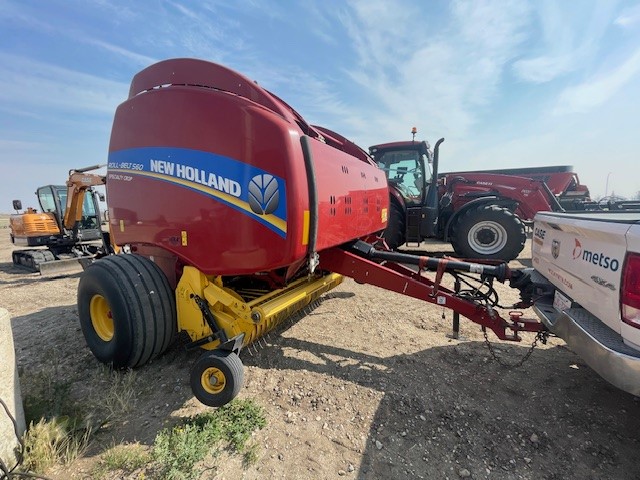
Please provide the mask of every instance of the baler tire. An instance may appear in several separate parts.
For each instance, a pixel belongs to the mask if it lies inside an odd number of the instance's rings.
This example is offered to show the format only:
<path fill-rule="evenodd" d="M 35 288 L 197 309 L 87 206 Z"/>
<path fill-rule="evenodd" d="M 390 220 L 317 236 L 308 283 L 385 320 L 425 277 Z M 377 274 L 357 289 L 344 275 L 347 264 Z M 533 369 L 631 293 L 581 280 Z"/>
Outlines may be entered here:
<path fill-rule="evenodd" d="M 86 268 L 80 279 L 78 289 L 78 312 L 80 323 L 87 345 L 98 360 L 115 368 L 131 368 L 143 365 L 164 352 L 173 341 L 177 327 L 175 297 L 163 272 L 153 261 L 141 256 L 132 254 L 108 256 L 94 262 Z"/>
<path fill-rule="evenodd" d="M 401 206 L 395 201 L 390 201 L 389 208 L 389 213 L 387 226 L 383 233 L 383 237 L 387 245 L 390 249 L 395 250 L 405 243 L 405 215 Z"/>
<path fill-rule="evenodd" d="M 244 373 L 243 366 L 238 354 L 230 351 L 218 350 L 212 350 L 202 354 L 191 369 L 190 382 L 193 394 L 202 404 L 212 407 L 220 407 L 232 401 L 238 394 L 242 386 Z M 210 382 L 215 378 L 215 383 Z"/>
<path fill-rule="evenodd" d="M 509 261 L 516 258 L 525 246 L 526 236 L 524 223 L 513 213 L 509 209 L 493 205 L 484 205 L 469 210 L 463 214 L 454 226 L 451 238 L 452 245 L 457 254 L 465 258 L 495 259 Z M 478 235 L 482 233 L 482 229 L 491 236 L 483 247 L 482 240 L 478 239 Z"/>

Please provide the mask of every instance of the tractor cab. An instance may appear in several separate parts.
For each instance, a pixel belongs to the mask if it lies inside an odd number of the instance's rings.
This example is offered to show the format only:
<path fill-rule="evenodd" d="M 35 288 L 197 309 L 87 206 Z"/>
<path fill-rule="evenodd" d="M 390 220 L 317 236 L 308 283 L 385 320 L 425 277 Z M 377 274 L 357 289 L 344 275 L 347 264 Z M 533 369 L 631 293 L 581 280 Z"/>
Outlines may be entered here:
<path fill-rule="evenodd" d="M 410 141 L 394 142 L 372 146 L 369 151 L 380 169 L 384 170 L 388 180 L 390 196 L 391 196 L 389 225 L 384 235 L 388 245 L 392 248 L 396 248 L 406 242 L 420 242 L 422 238 L 435 236 L 438 217 L 438 207 L 437 178 L 437 152 L 440 140 L 433 152 L 427 141 Z"/>
<path fill-rule="evenodd" d="M 429 165 L 432 159 L 428 145 L 423 141 L 415 146 L 424 148 L 375 149 L 372 153 L 379 168 L 385 171 L 389 183 L 394 185 L 405 201 L 407 205 L 420 205 L 426 196 L 426 192 L 431 180 Z"/>

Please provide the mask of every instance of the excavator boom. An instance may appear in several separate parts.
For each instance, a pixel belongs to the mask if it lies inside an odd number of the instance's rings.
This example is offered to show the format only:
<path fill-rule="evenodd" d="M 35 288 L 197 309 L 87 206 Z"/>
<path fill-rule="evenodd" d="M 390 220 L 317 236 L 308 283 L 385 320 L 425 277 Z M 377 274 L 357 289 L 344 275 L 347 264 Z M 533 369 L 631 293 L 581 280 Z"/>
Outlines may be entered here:
<path fill-rule="evenodd" d="M 85 194 L 88 188 L 106 184 L 106 176 L 102 175 L 86 173 L 87 171 L 99 168 L 106 165 L 97 165 L 78 170 L 70 170 L 69 178 L 66 183 L 67 187 L 67 192 L 66 207 L 63 222 L 64 227 L 72 230 L 81 219 Z"/>

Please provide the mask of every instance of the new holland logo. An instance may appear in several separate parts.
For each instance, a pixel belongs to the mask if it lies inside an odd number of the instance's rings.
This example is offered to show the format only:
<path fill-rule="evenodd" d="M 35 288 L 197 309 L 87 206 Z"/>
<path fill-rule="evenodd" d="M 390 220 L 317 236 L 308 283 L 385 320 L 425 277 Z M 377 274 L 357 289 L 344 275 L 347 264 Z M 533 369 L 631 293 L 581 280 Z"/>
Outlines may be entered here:
<path fill-rule="evenodd" d="M 556 259 L 558 258 L 560 249 L 560 241 L 558 240 L 553 240 L 552 242 L 551 251 L 553 258 Z"/>
<path fill-rule="evenodd" d="M 278 207 L 280 194 L 277 179 L 268 174 L 261 174 L 253 177 L 250 182 L 248 188 L 248 200 L 251 210 L 257 214 L 262 215 L 272 214 Z"/>

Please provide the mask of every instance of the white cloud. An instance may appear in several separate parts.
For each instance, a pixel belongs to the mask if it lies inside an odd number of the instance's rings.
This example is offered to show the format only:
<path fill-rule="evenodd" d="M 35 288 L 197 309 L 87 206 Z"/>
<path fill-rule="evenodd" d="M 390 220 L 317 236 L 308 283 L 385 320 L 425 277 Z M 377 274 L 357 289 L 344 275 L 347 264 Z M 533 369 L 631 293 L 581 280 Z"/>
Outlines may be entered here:
<path fill-rule="evenodd" d="M 597 55 L 601 40 L 613 17 L 616 2 L 608 0 L 596 0 L 595 5 L 586 4 L 579 10 L 574 2 L 558 2 L 554 0 L 548 0 L 537 3 L 537 11 L 542 36 L 536 48 L 540 53 L 515 62 L 513 68 L 516 75 L 524 81 L 536 83 L 545 83 L 579 69 Z"/>
<path fill-rule="evenodd" d="M 148 56 L 137 53 L 133 51 L 103 40 L 99 39 L 95 31 L 88 35 L 80 29 L 73 26 L 48 23 L 38 18 L 34 12 L 24 5 L 17 7 L 7 2 L 0 11 L 0 20 L 4 19 L 16 23 L 23 25 L 31 30 L 36 31 L 40 33 L 45 32 L 51 35 L 58 35 L 66 37 L 78 42 L 96 46 L 104 50 L 115 54 L 120 58 L 124 58 L 132 61 L 136 64 L 145 66 L 155 62 L 155 59 Z M 97 2 L 96 7 L 107 9 L 111 18 L 120 18 L 116 21 L 130 20 L 133 18 L 132 13 L 125 8 L 121 9 L 107 3 L 101 2 Z"/>
<path fill-rule="evenodd" d="M 486 0 L 472 2 L 458 1 L 454 2 L 453 7 L 456 28 L 471 48 L 475 46 L 475 53 L 481 54 L 486 48 L 491 53 L 502 52 L 507 46 L 510 51 L 514 44 L 519 44 L 523 39 L 523 29 L 529 23 L 530 7 L 524 2 L 511 0 L 501 2 Z"/>
<path fill-rule="evenodd" d="M 0 21 L 7 21 L 13 25 L 19 24 L 24 25 L 34 30 L 45 32 L 51 32 L 55 30 L 52 26 L 41 20 L 35 15 L 33 11 L 23 5 L 18 5 L 5 1 L 0 9 Z"/>
<path fill-rule="evenodd" d="M 137 13 L 139 4 L 131 2 L 120 2 L 112 0 L 92 0 L 92 3 L 98 8 L 107 13 L 105 13 L 112 22 L 116 24 L 127 23 L 140 20 L 140 15 Z M 81 0 L 76 2 L 82 7 L 86 8 L 88 5 Z"/>
<path fill-rule="evenodd" d="M 300 5 L 307 12 L 308 16 L 306 19 L 311 33 L 327 44 L 334 46 L 339 45 L 333 33 L 334 29 L 336 25 L 333 21 L 334 12 L 326 10 L 323 4 L 317 4 L 313 2 L 304 2 Z"/>
<path fill-rule="evenodd" d="M 0 62 L 4 67 L 3 74 L 0 78 L 0 100 L 7 106 L 19 106 L 25 110 L 37 112 L 49 108 L 57 112 L 71 111 L 89 114 L 112 115 L 117 105 L 128 97 L 128 84 L 107 80 L 103 78 L 4 53 L 0 53 Z"/>
<path fill-rule="evenodd" d="M 377 0 L 357 0 L 351 3 L 351 12 L 339 12 L 341 20 L 353 42 L 360 66 L 373 69 L 379 72 L 385 70 L 392 65 L 394 60 L 398 61 L 410 53 L 416 45 L 412 40 L 413 32 L 419 39 L 421 35 L 419 21 L 420 17 L 418 8 L 395 1 Z"/>
<path fill-rule="evenodd" d="M 0 158 L 0 212 L 9 212 L 11 207 L 11 200 L 16 199 L 22 200 L 25 206 L 35 206 L 35 196 L 32 192 L 39 186 L 63 181 L 66 172 L 64 167 L 55 172 L 46 162 L 51 162 L 50 152 L 55 148 L 51 145 L 36 141 L 29 141 L 4 138 L 0 138 L 0 150 L 3 154 Z M 16 165 L 19 165 L 21 178 L 25 181 L 16 182 Z M 52 173 L 50 177 L 46 177 L 46 173 Z"/>
<path fill-rule="evenodd" d="M 225 9 L 240 8 L 227 2 L 208 1 L 201 3 L 189 3 L 189 7 L 176 2 L 167 2 L 148 12 L 148 16 L 153 19 L 153 28 L 144 28 L 136 32 L 135 39 L 138 46 L 145 51 L 163 52 L 163 58 L 176 57 L 194 57 L 229 64 L 241 54 L 245 54 L 247 50 L 244 39 L 246 34 L 237 19 L 237 15 L 230 15 Z"/>
<path fill-rule="evenodd" d="M 546 82 L 573 69 L 571 52 L 573 42 L 571 26 L 564 17 L 557 2 L 544 1 L 539 3 L 537 11 L 542 35 L 542 48 L 545 53 L 537 57 L 520 60 L 514 63 L 514 71 L 523 80 L 536 83 Z"/>
<path fill-rule="evenodd" d="M 198 20 L 198 15 L 192 10 L 177 2 L 172 2 L 167 0 L 167 3 L 175 8 L 182 14 L 192 19 L 193 20 Z"/>
<path fill-rule="evenodd" d="M 602 105 L 617 93 L 635 77 L 640 71 L 640 47 L 632 55 L 617 68 L 581 84 L 566 89 L 560 94 L 557 105 L 554 111 L 555 114 L 574 113 L 583 113 L 595 107 Z"/>
<path fill-rule="evenodd" d="M 580 178 L 581 183 L 588 186 L 593 197 L 602 196 L 605 191 L 605 181 L 609 171 L 614 172 L 609 181 L 609 194 L 613 189 L 618 195 L 631 196 L 640 189 L 635 175 L 615 172 L 635 172 L 637 168 L 637 142 L 632 136 L 636 126 L 630 125 L 626 130 L 606 122 L 594 120 L 592 116 L 581 115 L 568 118 L 555 117 L 544 121 L 536 121 L 528 131 L 520 131 L 510 138 L 498 137 L 499 141 L 489 141 L 479 150 L 476 143 L 462 149 L 457 156 L 451 156 L 447 146 L 445 170 L 451 171 L 472 168 L 480 169 L 558 165 L 571 165 Z M 609 102 L 600 113 L 601 118 L 629 118 L 629 112 L 636 108 L 624 102 Z M 448 159 L 453 159 L 454 164 Z"/>
<path fill-rule="evenodd" d="M 102 41 L 98 39 L 86 37 L 82 37 L 81 40 L 89 44 L 92 44 L 103 49 L 116 54 L 121 57 L 123 57 L 133 61 L 133 62 L 142 66 L 147 66 L 157 62 L 158 60 L 149 56 L 143 55 L 107 42 Z"/>
<path fill-rule="evenodd" d="M 35 142 L 12 139 L 0 138 L 0 151 L 12 155 L 19 151 L 20 152 L 46 152 L 48 145 L 41 142 Z"/>
<path fill-rule="evenodd" d="M 496 96 L 505 68 L 517 53 L 517 48 L 525 38 L 523 32 L 530 19 L 530 8 L 522 2 L 486 1 L 456 2 L 451 5 L 450 17 L 438 17 L 439 25 L 433 25 L 434 19 L 424 16 L 419 5 L 414 9 L 404 4 L 382 1 L 377 2 L 363 1 L 354 3 L 353 11 L 339 16 L 349 35 L 359 63 L 347 72 L 352 82 L 356 82 L 369 105 L 357 115 L 353 114 L 344 121 L 366 125 L 366 131 L 357 132 L 358 137 L 377 142 L 406 136 L 412 126 L 417 125 L 428 137 L 450 132 L 463 137 L 474 122 L 477 108 L 485 105 Z"/>
<path fill-rule="evenodd" d="M 546 56 L 542 56 L 526 60 L 519 61 L 514 64 L 515 73 L 523 80 L 535 83 L 543 83 L 548 82 L 562 75 L 569 73 L 577 68 L 576 58 L 571 53 L 565 52 L 555 52 L 554 54 Z"/>
<path fill-rule="evenodd" d="M 614 23 L 619 26 L 623 27 L 628 28 L 640 23 L 640 4 L 624 9 L 620 15 L 615 19 Z"/>

